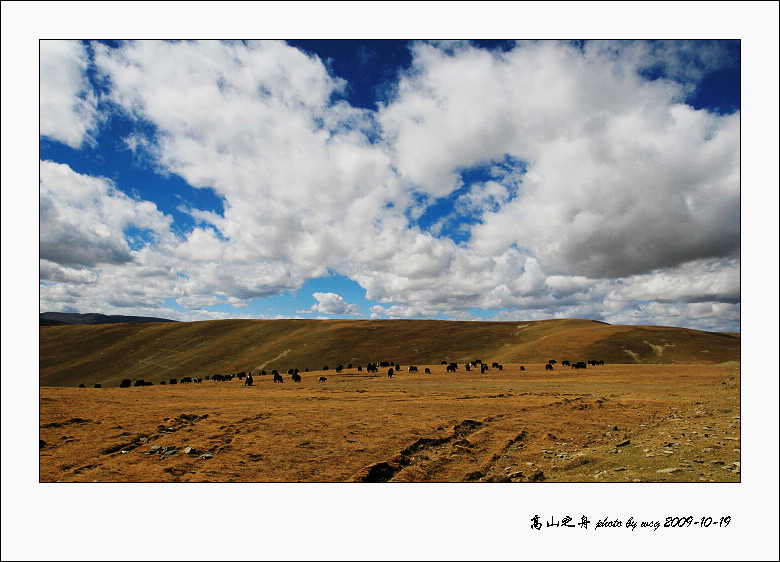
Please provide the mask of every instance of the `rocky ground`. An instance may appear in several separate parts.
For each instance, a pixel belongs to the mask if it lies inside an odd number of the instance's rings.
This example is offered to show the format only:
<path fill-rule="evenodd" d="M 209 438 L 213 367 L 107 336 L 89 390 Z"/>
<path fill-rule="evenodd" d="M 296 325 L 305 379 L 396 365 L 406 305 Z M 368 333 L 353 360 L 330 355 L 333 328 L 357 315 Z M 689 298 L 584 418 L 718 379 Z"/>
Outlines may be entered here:
<path fill-rule="evenodd" d="M 302 373 L 302 383 L 273 384 L 271 377 L 255 377 L 255 386 L 247 387 L 240 381 L 132 388 L 40 388 L 40 482 L 696 482 L 740 482 L 740 371 L 738 361 L 721 365 L 608 365 L 579 370 L 559 366 L 547 372 L 543 364 L 507 365 L 500 371 L 445 373 L 445 365 L 430 365 L 433 374 L 400 372 L 392 378 L 352 370 Z"/>

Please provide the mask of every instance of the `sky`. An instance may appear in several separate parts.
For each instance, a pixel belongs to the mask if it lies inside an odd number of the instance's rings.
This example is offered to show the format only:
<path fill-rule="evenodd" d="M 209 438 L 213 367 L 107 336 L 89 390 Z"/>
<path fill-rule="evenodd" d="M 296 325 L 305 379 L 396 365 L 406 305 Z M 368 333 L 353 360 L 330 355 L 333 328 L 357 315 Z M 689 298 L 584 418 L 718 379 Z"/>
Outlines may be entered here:
<path fill-rule="evenodd" d="M 399 41 L 395 40 L 123 41 L 40 41 L 40 310 L 152 316 L 186 321 L 225 318 L 309 318 L 491 320 L 591 319 L 616 324 L 655 324 L 721 331 L 740 331 L 740 42 L 736 40 L 613 41 Z"/>

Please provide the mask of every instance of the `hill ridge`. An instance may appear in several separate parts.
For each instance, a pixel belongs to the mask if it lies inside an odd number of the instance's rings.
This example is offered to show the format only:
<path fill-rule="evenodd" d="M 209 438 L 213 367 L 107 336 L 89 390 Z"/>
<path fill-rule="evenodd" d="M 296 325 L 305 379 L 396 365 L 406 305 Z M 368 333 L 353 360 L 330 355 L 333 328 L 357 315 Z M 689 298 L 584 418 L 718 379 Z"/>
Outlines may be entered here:
<path fill-rule="evenodd" d="M 51 312 L 44 312 L 39 314 L 39 321 L 41 326 L 56 325 L 86 325 L 134 322 L 177 322 L 174 320 L 152 317 L 137 316 L 115 315 L 107 315 L 100 313 L 73 313 Z"/>

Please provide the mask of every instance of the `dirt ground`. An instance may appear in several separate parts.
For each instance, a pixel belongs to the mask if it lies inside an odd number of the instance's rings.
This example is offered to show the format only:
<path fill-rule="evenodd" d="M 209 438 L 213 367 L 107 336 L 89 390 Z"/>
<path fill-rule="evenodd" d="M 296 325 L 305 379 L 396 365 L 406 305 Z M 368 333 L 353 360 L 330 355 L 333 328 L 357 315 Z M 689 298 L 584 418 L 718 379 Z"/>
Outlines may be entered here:
<path fill-rule="evenodd" d="M 433 374 L 407 372 L 405 367 L 393 377 L 348 370 L 301 373 L 303 381 L 295 384 L 285 375 L 283 384 L 273 383 L 272 376 L 256 377 L 250 388 L 240 380 L 119 389 L 44 387 L 40 388 L 40 482 L 625 482 L 740 482 L 740 370 L 738 361 L 720 365 L 606 365 L 577 370 L 559 366 L 547 372 L 543 364 L 505 365 L 503 370 L 445 372 L 445 365 L 428 365 Z"/>

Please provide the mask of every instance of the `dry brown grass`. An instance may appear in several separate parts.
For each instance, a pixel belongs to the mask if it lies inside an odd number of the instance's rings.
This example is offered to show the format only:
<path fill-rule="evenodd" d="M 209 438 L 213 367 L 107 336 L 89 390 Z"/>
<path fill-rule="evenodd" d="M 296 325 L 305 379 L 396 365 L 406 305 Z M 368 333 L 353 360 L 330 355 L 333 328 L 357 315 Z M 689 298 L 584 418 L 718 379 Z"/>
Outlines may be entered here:
<path fill-rule="evenodd" d="M 423 482 L 738 482 L 740 478 L 740 377 L 739 362 L 723 365 L 609 364 L 580 371 L 561 367 L 546 372 L 543 363 L 526 363 L 522 372 L 517 364 L 505 364 L 503 371 L 446 373 L 443 364 L 430 364 L 433 374 L 401 372 L 391 379 L 353 370 L 303 373 L 302 383 L 274 384 L 269 376 L 255 378 L 255 387 L 245 387 L 241 381 L 118 389 L 40 387 L 40 481 L 45 482 L 337 482 L 360 481 Z M 151 447 L 176 447 L 176 453 L 165 458 Z M 320 374 L 329 378 L 324 384 L 316 382 Z M 162 325 L 144 330 L 163 330 Z"/>

